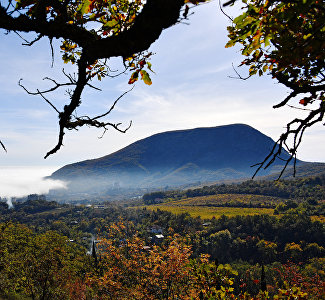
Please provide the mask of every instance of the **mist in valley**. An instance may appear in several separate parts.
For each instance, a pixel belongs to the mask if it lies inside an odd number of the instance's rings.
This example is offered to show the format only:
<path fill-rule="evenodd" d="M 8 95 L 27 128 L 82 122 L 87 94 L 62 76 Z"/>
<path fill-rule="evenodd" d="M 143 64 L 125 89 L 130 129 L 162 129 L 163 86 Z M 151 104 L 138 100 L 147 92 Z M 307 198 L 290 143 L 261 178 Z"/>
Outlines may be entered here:
<path fill-rule="evenodd" d="M 0 196 L 2 201 L 6 201 L 9 207 L 12 207 L 12 198 L 16 198 L 23 197 L 27 196 L 31 194 L 48 194 L 50 190 L 59 189 L 57 190 L 62 190 L 66 189 L 67 183 L 61 180 L 56 180 L 45 178 L 43 177 L 50 175 L 58 167 L 49 167 L 11 166 L 0 167 Z"/>

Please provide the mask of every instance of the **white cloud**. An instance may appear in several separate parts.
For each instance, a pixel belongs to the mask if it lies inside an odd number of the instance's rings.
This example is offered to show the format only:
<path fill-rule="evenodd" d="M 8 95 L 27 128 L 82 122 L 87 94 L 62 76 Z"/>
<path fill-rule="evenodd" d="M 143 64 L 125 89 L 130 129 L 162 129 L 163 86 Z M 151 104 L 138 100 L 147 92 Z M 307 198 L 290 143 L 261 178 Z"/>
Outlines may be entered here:
<path fill-rule="evenodd" d="M 0 197 L 4 198 L 17 197 L 21 197 L 36 193 L 39 194 L 47 194 L 51 188 L 52 189 L 65 188 L 65 183 L 61 181 L 57 180 L 53 180 L 45 179 L 43 177 L 51 174 L 56 168 L 52 167 L 24 167 L 16 166 L 14 167 L 0 167 Z"/>
<path fill-rule="evenodd" d="M 227 38 L 226 26 L 230 23 L 219 10 L 217 1 L 195 9 L 195 14 L 190 17 L 190 25 L 179 24 L 163 32 L 160 38 L 150 49 L 157 54 L 152 57 L 153 68 L 156 74 L 152 74 L 153 85 L 149 87 L 139 81 L 134 89 L 120 101 L 108 119 L 112 121 L 121 122 L 127 126 L 129 121 L 133 119 L 133 125 L 127 134 L 116 133 L 112 128 L 101 140 L 97 138 L 103 132 L 93 129 L 85 128 L 78 131 L 67 132 L 65 136 L 64 147 L 56 154 L 43 161 L 43 155 L 57 143 L 57 116 L 41 98 L 27 96 L 17 85 L 18 78 L 25 77 L 26 83 L 39 88 L 43 83 L 39 80 L 45 76 L 62 77 L 60 59 L 60 53 L 56 53 L 56 68 L 50 69 L 51 56 L 47 42 L 32 48 L 22 49 L 14 38 L 2 37 L 0 61 L 3 67 L 0 73 L 0 85 L 2 108 L 0 122 L 1 134 L 0 139 L 8 143 L 8 154 L 2 153 L 0 148 L 0 165 L 42 165 L 46 164 L 61 165 L 109 154 L 137 140 L 158 132 L 169 130 L 222 125 L 233 123 L 246 123 L 252 126 L 275 139 L 281 134 L 283 127 L 297 112 L 289 108 L 275 110 L 271 107 L 286 96 L 287 90 L 277 84 L 269 77 L 252 79 L 245 81 L 228 78 L 236 75 L 232 68 L 232 62 L 236 67 L 242 59 L 235 48 L 225 49 Z M 129 74 L 115 79 L 105 79 L 97 85 L 103 89 L 101 93 L 87 89 L 82 99 L 84 104 L 77 110 L 79 114 L 89 113 L 94 114 L 107 109 L 119 95 L 130 87 L 127 83 Z M 320 126 L 308 130 L 299 154 L 302 159 L 325 161 L 325 147 L 323 130 Z M 52 98 L 58 106 L 63 105 L 64 97 L 61 93 Z M 113 69 L 120 66 L 119 59 L 113 59 Z"/>

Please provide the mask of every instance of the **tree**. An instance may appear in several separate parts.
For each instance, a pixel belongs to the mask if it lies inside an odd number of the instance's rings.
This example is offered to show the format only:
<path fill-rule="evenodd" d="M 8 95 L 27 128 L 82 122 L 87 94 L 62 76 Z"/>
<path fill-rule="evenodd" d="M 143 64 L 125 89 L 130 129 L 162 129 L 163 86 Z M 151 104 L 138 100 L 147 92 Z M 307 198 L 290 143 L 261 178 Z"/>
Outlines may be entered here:
<path fill-rule="evenodd" d="M 255 174 L 262 168 L 266 168 L 272 164 L 276 158 L 280 156 L 283 147 L 285 147 L 291 155 L 286 161 L 285 168 L 292 160 L 296 161 L 296 153 L 306 129 L 323 120 L 325 111 L 325 55 L 323 50 L 325 45 L 325 8 L 323 0 L 280 1 L 276 0 L 241 0 L 244 4 L 243 13 L 233 20 L 233 25 L 228 27 L 229 39 L 226 48 L 238 44 L 242 45 L 241 52 L 245 57 L 240 66 L 249 66 L 249 76 L 244 78 L 236 71 L 242 80 L 257 74 L 261 76 L 266 73 L 291 90 L 288 96 L 273 108 L 278 108 L 287 105 L 295 109 L 302 110 L 308 114 L 302 118 L 295 118 L 286 125 L 286 130 L 280 137 L 270 153 L 259 166 Z M 226 3 L 231 5 L 237 0 Z M 294 104 L 290 102 L 298 103 L 298 107 Z"/>
<path fill-rule="evenodd" d="M 260 253 L 262 259 L 262 263 L 269 263 L 275 260 L 275 259 L 277 255 L 277 244 L 263 239 L 257 243 L 258 250 Z"/>
<path fill-rule="evenodd" d="M 107 228 L 107 235 L 102 237 L 98 247 L 101 256 L 97 272 L 87 273 L 87 283 L 101 299 L 226 299 L 234 299 L 233 288 L 234 276 L 239 275 L 228 265 L 218 265 L 209 261 L 209 256 L 202 254 L 198 259 L 190 259 L 192 253 L 191 246 L 186 243 L 186 238 L 176 235 L 168 238 L 163 245 L 153 245 L 145 247 L 144 240 L 135 233 L 131 223 L 124 224 L 121 220 Z"/>
<path fill-rule="evenodd" d="M 76 75 L 64 72 L 67 81 L 61 83 L 52 78 L 44 78 L 52 85 L 46 90 L 29 91 L 20 81 L 20 85 L 30 94 L 40 96 L 57 112 L 59 119 L 59 131 L 57 144 L 46 154 L 45 158 L 56 152 L 62 147 L 65 130 L 76 130 L 85 125 L 104 129 L 104 134 L 109 126 L 121 132 L 127 131 L 131 124 L 122 129 L 121 123 L 111 123 L 106 119 L 126 92 L 116 99 L 110 109 L 96 116 L 79 116 L 75 111 L 82 103 L 83 90 L 87 87 L 96 88 L 92 81 L 119 76 L 110 69 L 109 59 L 113 57 L 121 57 L 124 64 L 122 73 L 131 72 L 129 81 L 131 85 L 140 79 L 150 86 L 151 82 L 149 74 L 152 70 L 150 60 L 152 54 L 146 50 L 158 39 L 162 31 L 188 18 L 191 7 L 207 0 L 80 0 L 8 0 L 0 2 L 0 28 L 21 35 L 25 33 L 34 33 L 36 38 L 24 44 L 31 46 L 43 38 L 48 38 L 52 47 L 54 39 L 60 39 L 64 62 L 74 64 L 77 69 Z M 306 129 L 323 120 L 325 108 L 324 99 L 325 76 L 324 63 L 324 29 L 325 13 L 323 0 L 280 1 L 276 0 L 241 0 L 244 4 L 243 13 L 233 20 L 233 25 L 228 27 L 230 40 L 226 47 L 242 44 L 242 54 L 246 57 L 241 64 L 249 67 L 249 77 L 258 74 L 268 73 L 291 90 L 290 94 L 274 108 L 288 105 L 307 113 L 306 118 L 296 118 L 287 124 L 286 130 L 280 137 L 270 153 L 258 166 L 256 173 L 262 168 L 268 168 L 281 154 L 283 146 L 292 154 L 286 161 L 285 168 L 292 160 L 296 161 L 296 153 Z M 62 88 L 67 88 L 68 99 L 62 111 L 48 98 L 48 94 Z M 300 107 L 289 104 L 290 100 L 299 102 Z M 233 4 L 238 0 L 230 0 L 223 5 Z M 1 146 L 6 150 L 4 146 L 0 141 Z"/>
<path fill-rule="evenodd" d="M 67 238 L 53 231 L 49 231 L 41 234 L 36 234 L 27 227 L 19 224 L 15 224 L 10 223 L 0 223 L 0 237 L 1 241 L 0 246 L 0 296 L 12 297 L 22 299 L 28 298 L 33 299 L 69 299 L 69 294 L 74 293 L 76 296 L 79 287 L 80 275 L 86 272 L 89 268 L 88 260 L 82 248 L 72 243 L 67 242 Z M 80 299 L 79 296 L 73 299 Z"/>
<path fill-rule="evenodd" d="M 134 84 L 140 77 L 145 83 L 150 85 L 151 81 L 148 71 L 152 71 L 149 60 L 152 54 L 146 50 L 158 39 L 162 31 L 187 18 L 191 6 L 208 0 L 116 0 L 112 1 L 108 0 L 9 0 L 0 2 L 0 28 L 17 34 L 34 33 L 36 38 L 24 44 L 30 46 L 43 38 L 48 38 L 53 48 L 52 39 L 60 39 L 64 62 L 75 64 L 77 68 L 77 74 L 70 74 L 62 70 L 68 81 L 61 83 L 52 78 L 45 78 L 51 85 L 48 89 L 44 90 L 29 91 L 26 87 L 19 83 L 29 94 L 41 96 L 56 112 L 59 118 L 59 132 L 57 145 L 46 154 L 45 158 L 59 150 L 63 144 L 65 130 L 76 130 L 85 125 L 104 129 L 104 134 L 109 126 L 121 132 L 127 131 L 131 124 L 124 129 L 120 127 L 121 123 L 112 123 L 104 119 L 111 113 L 117 103 L 126 92 L 117 98 L 109 110 L 97 116 L 78 116 L 76 110 L 82 103 L 82 94 L 86 86 L 97 89 L 92 83 L 96 78 L 100 80 L 105 77 L 114 77 L 119 75 L 111 71 L 108 59 L 115 57 L 121 57 L 125 68 L 121 73 L 132 71 L 129 84 Z M 47 94 L 62 88 L 67 88 L 68 98 L 63 110 L 58 109 L 53 102 L 48 99 Z M 6 150 L 2 143 L 0 145 Z"/>

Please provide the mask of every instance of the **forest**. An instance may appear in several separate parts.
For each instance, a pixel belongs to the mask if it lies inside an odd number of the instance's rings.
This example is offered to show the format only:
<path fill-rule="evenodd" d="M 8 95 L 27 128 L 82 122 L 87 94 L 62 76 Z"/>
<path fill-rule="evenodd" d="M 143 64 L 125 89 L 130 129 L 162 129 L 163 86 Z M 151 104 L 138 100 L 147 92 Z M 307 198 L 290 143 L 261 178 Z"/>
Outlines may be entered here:
<path fill-rule="evenodd" d="M 248 180 L 241 183 L 225 184 L 220 184 L 202 187 L 202 188 L 174 191 L 159 191 L 146 194 L 142 197 L 146 204 L 150 204 L 150 201 L 157 199 L 173 198 L 178 199 L 185 197 L 190 197 L 220 194 L 249 194 L 271 196 L 287 199 L 306 200 L 310 199 L 315 200 L 323 200 L 325 192 L 325 175 L 321 175 L 319 176 L 313 176 L 295 179 L 295 180 L 284 179 L 276 181 L 264 180 L 256 181 L 258 180 Z"/>
<path fill-rule="evenodd" d="M 208 186 L 201 188 L 176 191 L 157 191 L 144 195 L 142 200 L 82 205 L 60 204 L 43 200 L 29 200 L 23 203 L 15 202 L 10 210 L 6 203 L 0 203 L 0 299 L 267 299 L 325 299 L 325 274 L 324 175 L 296 180 L 262 181 L 248 181 L 237 184 Z M 90 126 L 105 132 L 110 128 L 124 133 L 130 128 L 132 122 L 124 125 L 110 116 L 118 101 L 141 80 L 148 85 L 153 84 L 150 75 L 152 71 L 150 46 L 158 39 L 163 31 L 179 23 L 186 23 L 194 8 L 207 0 L 137 0 L 133 1 L 69 0 L 46 1 L 32 0 L 10 0 L 0 2 L 0 28 L 7 34 L 18 34 L 29 47 L 46 37 L 49 41 L 51 59 L 54 66 L 53 38 L 59 40 L 58 48 L 64 62 L 75 66 L 72 72 L 62 71 L 63 80 L 45 76 L 48 87 L 29 90 L 20 79 L 19 85 L 26 93 L 43 99 L 58 118 L 58 139 L 43 158 L 51 157 L 63 147 L 66 132 Z M 234 66 L 235 75 L 244 80 L 255 75 L 268 75 L 290 91 L 273 108 L 289 107 L 294 108 L 282 133 L 264 160 L 257 164 L 257 171 L 268 168 L 277 159 L 284 161 L 283 173 L 286 166 L 296 165 L 296 156 L 306 130 L 318 123 L 323 123 L 325 110 L 324 29 L 325 18 L 324 1 L 315 0 L 291 1 L 242 0 L 240 15 L 231 19 L 226 47 L 240 46 L 243 59 L 239 66 L 246 68 L 247 77 L 243 77 Z M 93 114 L 87 109 L 82 113 L 88 89 L 101 90 L 95 85 L 104 78 L 111 79 L 119 75 L 110 64 L 110 58 L 120 58 L 124 67 L 120 74 L 127 74 L 130 90 L 126 90 L 108 106 Z M 236 214 L 202 217 L 200 200 L 210 207 L 238 208 Z M 183 201 L 183 206 L 197 208 L 198 215 L 176 212 L 178 201 Z M 237 0 L 220 2 L 220 8 L 233 5 Z M 297 118 L 299 109 L 307 113 L 303 118 Z M 283 148 L 291 155 L 282 159 Z M 6 145 L 0 140 L 0 147 L 6 152 Z M 253 214 L 246 213 L 246 208 L 255 210 Z M 166 206 L 174 208 L 168 212 Z"/>
<path fill-rule="evenodd" d="M 286 191 L 295 186 L 300 186 L 302 191 L 309 187 L 309 194 L 300 193 L 301 198 L 282 198 L 277 206 L 292 203 L 290 213 L 225 216 L 209 218 L 193 217 L 188 213 L 176 214 L 159 209 L 151 209 L 137 201 L 108 202 L 100 205 L 78 205 L 60 204 L 43 200 L 32 200 L 14 203 L 14 209 L 8 209 L 7 204 L 1 202 L 0 211 L 1 242 L 0 247 L 0 296 L 5 299 L 190 299 L 322 299 L 325 295 L 325 228 L 322 222 L 312 219 L 306 210 L 301 210 L 301 203 L 318 206 L 323 202 L 319 196 L 313 203 L 310 198 L 322 188 L 324 178 L 310 178 L 281 183 L 282 190 Z M 275 187 L 280 183 L 250 182 L 240 184 L 206 187 L 194 190 L 197 194 L 218 188 L 227 192 L 242 191 L 259 193 L 263 190 L 270 192 L 272 183 Z M 186 195 L 189 191 L 174 191 L 159 194 L 161 201 L 166 201 L 165 193 L 175 198 Z M 272 194 L 279 196 L 277 186 Z M 143 202 L 147 201 L 148 195 L 144 195 Z M 157 191 L 149 196 L 159 196 Z M 252 204 L 257 205 L 258 199 Z"/>

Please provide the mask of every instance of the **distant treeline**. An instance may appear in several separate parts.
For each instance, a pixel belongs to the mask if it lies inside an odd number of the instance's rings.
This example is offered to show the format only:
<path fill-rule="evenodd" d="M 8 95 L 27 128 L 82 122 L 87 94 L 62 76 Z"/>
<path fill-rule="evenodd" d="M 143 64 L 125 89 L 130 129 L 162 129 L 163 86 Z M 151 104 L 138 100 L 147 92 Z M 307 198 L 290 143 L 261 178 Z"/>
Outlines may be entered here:
<path fill-rule="evenodd" d="M 163 288 L 172 280 L 176 287 L 182 288 L 188 283 L 187 289 L 199 286 L 203 282 L 209 283 L 202 290 L 214 287 L 223 292 L 220 284 L 225 282 L 224 270 L 229 273 L 230 267 L 221 265 L 229 262 L 238 271 L 236 276 L 231 275 L 231 291 L 237 295 L 244 293 L 257 294 L 261 285 L 261 264 L 265 265 L 266 282 L 269 292 L 274 296 L 277 292 L 277 288 L 288 288 L 287 284 L 301 288 L 313 299 L 324 299 L 325 265 L 325 226 L 318 221 L 314 222 L 305 213 L 295 210 L 290 214 L 276 217 L 265 215 L 225 217 L 204 220 L 199 217 L 193 218 L 187 213 L 176 215 L 166 211 L 141 208 L 125 208 L 119 205 L 108 203 L 94 207 L 65 205 L 43 200 L 32 200 L 22 203 L 14 203 L 14 208 L 9 210 L 7 204 L 0 202 L 0 299 L 157 299 L 157 290 L 161 289 L 161 299 L 168 299 Z M 94 249 L 92 242 L 95 236 L 99 244 L 104 243 L 100 257 L 86 255 L 87 250 Z M 158 242 L 155 238 L 158 232 L 164 237 Z M 175 271 L 185 276 L 176 280 Z M 135 291 L 144 293 L 133 297 L 130 293 Z M 223 297 L 218 299 L 236 299 L 235 295 L 227 298 Z M 164 282 L 165 274 L 172 274 Z M 120 297 L 121 293 L 129 293 L 124 297 Z M 147 253 L 143 246 L 150 247 Z M 179 236 L 179 243 L 173 237 Z M 217 299 L 213 296 L 204 299 Z M 248 299 L 268 299 L 268 298 L 252 298 Z M 189 281 L 188 274 L 192 276 Z"/>
<path fill-rule="evenodd" d="M 285 199 L 308 200 L 325 200 L 325 174 L 319 176 L 295 179 L 296 180 L 262 181 L 256 181 L 250 180 L 235 184 L 226 184 L 207 186 L 200 188 L 184 190 L 168 191 L 160 191 L 144 194 L 143 199 L 145 204 L 154 204 L 164 199 L 180 199 L 184 198 L 220 194 L 249 194 L 270 196 L 283 198 Z"/>
<path fill-rule="evenodd" d="M 209 221 L 191 217 L 188 213 L 177 215 L 161 210 L 153 211 L 146 209 L 123 208 L 123 207 L 107 203 L 101 208 L 96 208 L 80 206 L 61 205 L 39 200 L 16 204 L 14 209 L 6 209 L 6 204 L 0 205 L 0 222 L 6 222 L 10 221 L 22 223 L 34 228 L 38 232 L 45 232 L 49 230 L 54 230 L 89 249 L 91 234 L 96 235 L 99 231 L 101 235 L 105 235 L 108 226 L 121 218 L 127 223 L 132 222 L 135 231 L 150 245 L 155 234 L 153 228 L 161 230 L 165 238 L 175 233 L 188 237 L 188 241 L 192 248 L 194 257 L 198 257 L 203 253 L 209 253 L 212 259 L 216 259 L 222 263 L 230 263 L 240 260 L 252 263 L 271 263 L 275 261 L 285 262 L 289 259 L 298 262 L 304 262 L 313 257 L 323 257 L 325 253 L 325 226 L 319 222 L 313 222 L 306 214 L 298 213 L 276 217 L 264 215 L 213 218 Z"/>

